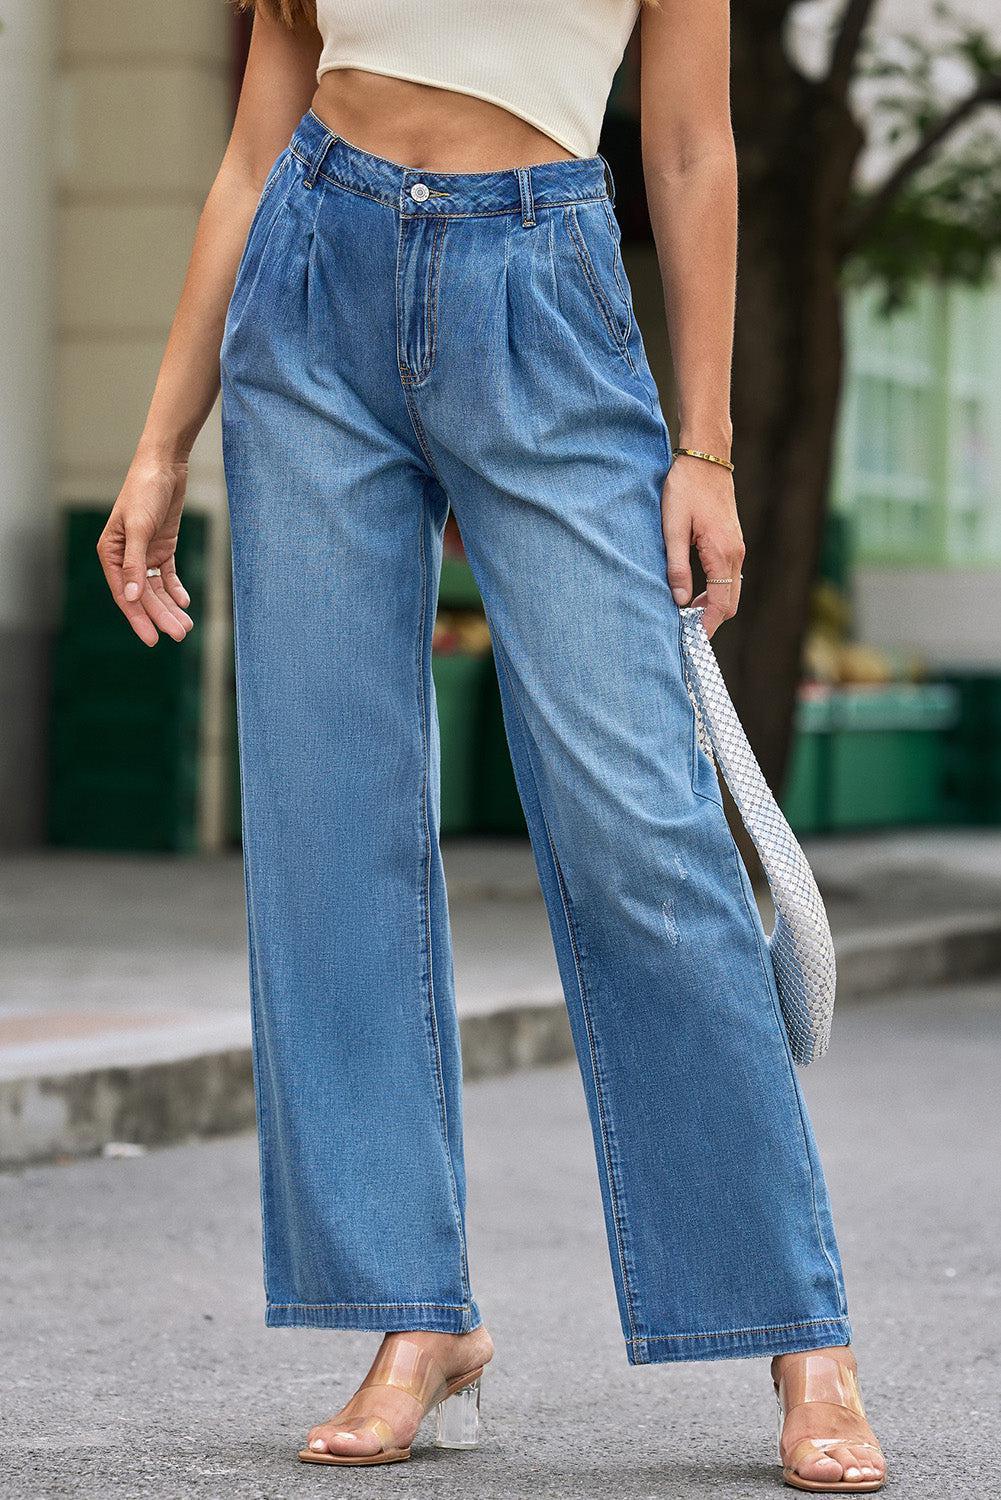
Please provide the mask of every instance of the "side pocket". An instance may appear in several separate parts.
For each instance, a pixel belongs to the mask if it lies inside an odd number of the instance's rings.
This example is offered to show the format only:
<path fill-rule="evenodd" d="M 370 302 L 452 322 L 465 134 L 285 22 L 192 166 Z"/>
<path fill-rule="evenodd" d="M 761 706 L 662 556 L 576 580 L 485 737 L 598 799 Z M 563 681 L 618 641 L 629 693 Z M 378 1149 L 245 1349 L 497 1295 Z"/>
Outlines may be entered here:
<path fill-rule="evenodd" d="M 275 185 L 289 164 L 292 154 L 290 148 L 285 148 L 275 159 L 267 175 L 255 212 L 255 216 L 259 213 Z"/>
<path fill-rule="evenodd" d="M 574 248 L 583 277 L 607 331 L 622 357 L 635 370 L 629 347 L 629 336 L 632 329 L 632 304 L 619 252 L 617 236 L 604 199 L 590 204 L 569 204 L 564 209 L 564 221 L 568 236 Z"/>
<path fill-rule="evenodd" d="M 275 197 L 274 190 L 281 179 L 286 175 L 289 164 L 293 159 L 291 151 L 287 148 L 278 157 L 270 170 L 253 215 L 237 271 L 232 294 L 228 305 L 223 340 L 224 347 L 233 337 L 251 300 L 265 261 L 265 253 L 273 231 L 279 220 L 294 184 L 294 177 L 283 193 Z"/>
<path fill-rule="evenodd" d="M 601 199 L 613 244 L 613 273 L 620 298 L 626 312 L 626 325 L 623 337 L 627 347 L 632 330 L 633 316 L 632 298 L 621 254 L 621 229 L 616 218 L 610 200 Z"/>

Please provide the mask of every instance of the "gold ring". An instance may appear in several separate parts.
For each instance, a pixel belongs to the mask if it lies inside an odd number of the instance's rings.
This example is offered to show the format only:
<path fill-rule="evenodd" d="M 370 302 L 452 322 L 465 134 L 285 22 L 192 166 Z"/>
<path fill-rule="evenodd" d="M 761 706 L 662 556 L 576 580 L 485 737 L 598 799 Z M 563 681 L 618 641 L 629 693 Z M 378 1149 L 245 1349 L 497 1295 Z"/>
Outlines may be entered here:
<path fill-rule="evenodd" d="M 151 567 L 146 569 L 146 577 L 149 578 L 161 577 L 161 569 L 158 567 Z"/>

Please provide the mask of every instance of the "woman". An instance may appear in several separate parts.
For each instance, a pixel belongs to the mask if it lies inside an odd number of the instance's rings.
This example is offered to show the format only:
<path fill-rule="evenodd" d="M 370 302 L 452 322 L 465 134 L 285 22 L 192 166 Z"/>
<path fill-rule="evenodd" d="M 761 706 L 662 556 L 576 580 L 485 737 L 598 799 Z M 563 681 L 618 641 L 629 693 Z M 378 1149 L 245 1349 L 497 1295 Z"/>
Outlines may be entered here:
<path fill-rule="evenodd" d="M 785 1416 L 780 1449 L 786 1481 L 807 1490 L 876 1490 L 885 1468 L 858 1397 L 843 1283 L 822 1171 L 789 1055 L 752 893 L 728 830 L 713 767 L 698 746 L 679 656 L 679 606 L 691 601 L 690 545 L 695 542 L 709 582 L 701 601 L 709 633 L 737 610 L 743 549 L 731 481 L 729 383 L 735 271 L 735 165 L 728 113 L 728 18 L 725 0 L 434 0 L 258 0 L 249 61 L 231 141 L 207 202 L 143 436 L 99 548 L 111 591 L 141 640 L 182 639 L 192 623 L 173 559 L 190 447 L 222 384 L 225 460 L 232 519 L 238 681 L 268 1324 L 384 1331 L 374 1366 L 344 1410 L 311 1430 L 303 1461 L 360 1465 L 405 1459 L 424 1412 L 437 1405 L 445 1445 L 473 1441 L 480 1374 L 494 1352 L 470 1289 L 466 1252 L 459 1060 L 445 891 L 438 840 L 437 741 L 429 652 L 444 521 L 453 507 L 491 622 L 507 730 L 562 973 L 593 1128 L 616 1291 L 631 1363 L 767 1355 Z M 632 310 L 605 161 L 595 153 L 608 88 L 641 9 L 643 155 L 679 390 L 680 445 L 674 458 Z"/>

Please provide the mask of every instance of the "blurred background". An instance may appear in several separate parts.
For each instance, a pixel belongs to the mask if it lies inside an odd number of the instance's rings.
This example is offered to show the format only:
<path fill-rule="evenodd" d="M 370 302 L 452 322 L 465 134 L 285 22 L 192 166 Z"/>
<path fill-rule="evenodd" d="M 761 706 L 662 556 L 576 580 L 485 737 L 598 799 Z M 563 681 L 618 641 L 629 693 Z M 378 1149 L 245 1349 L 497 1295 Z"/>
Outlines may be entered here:
<path fill-rule="evenodd" d="M 992 0 L 968 0 L 959 19 L 932 4 L 847 6 L 867 20 L 840 95 L 823 78 L 843 4 L 774 5 L 771 32 L 752 4 L 734 6 L 734 111 L 742 160 L 743 240 L 735 400 L 739 489 L 750 558 L 740 620 L 718 638 L 726 674 L 759 754 L 799 831 L 998 820 L 1001 808 L 989 731 L 1001 656 L 1001 291 L 991 257 L 1001 233 L 997 76 L 1001 26 Z M 0 106 L 5 155 L 0 322 L 6 375 L 0 400 L 0 612 L 3 725 L 0 735 L 0 840 L 3 845 L 217 852 L 240 840 L 225 505 L 217 418 L 210 421 L 192 461 L 183 561 L 200 628 L 181 650 L 167 640 L 151 657 L 128 635 L 100 588 L 92 548 L 130 459 L 181 282 L 197 215 L 227 138 L 250 27 L 222 0 L 1 1 Z M 445 770 L 443 825 L 446 833 L 521 833 L 522 825 L 504 750 L 485 625 L 457 532 L 450 527 L 436 665 Z M 669 421 L 674 409 L 657 265 L 643 203 L 634 44 L 617 76 L 601 147 L 612 164 L 637 308 Z M 896 165 L 918 156 L 878 209 Z M 979 92 L 985 102 L 949 125 L 948 116 Z"/>
<path fill-rule="evenodd" d="M 1001 157 L 1001 17 L 995 0 L 964 0 L 953 9 L 925 0 L 733 0 L 733 103 L 742 181 L 741 263 L 734 392 L 736 482 L 749 553 L 741 614 L 716 637 L 726 676 L 763 767 L 816 867 L 835 927 L 849 1054 L 834 1050 L 815 1100 L 844 1202 L 859 1187 L 841 1144 L 838 1093 L 852 1088 L 871 1104 L 866 1138 L 903 1218 L 935 1255 L 935 1232 L 900 1167 L 920 1133 L 917 1115 L 889 1120 L 878 1103 L 905 1034 L 916 1088 L 952 1079 L 964 1150 L 984 1125 L 976 1111 L 995 1101 L 996 977 L 1001 967 Z M 0 968 L 0 1162 L 19 1169 L 81 1155 L 138 1156 L 150 1146 L 247 1128 L 252 1124 L 226 509 L 217 414 L 194 451 L 179 562 L 198 628 L 181 648 L 165 639 L 150 653 L 131 636 L 106 594 L 93 549 L 138 437 L 204 196 L 224 150 L 248 43 L 248 24 L 222 0 L 0 0 L 0 885 L 5 923 Z M 496 1091 L 509 1071 L 569 1056 L 559 986 L 503 735 L 488 632 L 458 533 L 450 523 L 434 649 L 443 774 L 442 808 L 467 1075 Z M 669 423 L 675 409 L 657 263 L 643 201 L 635 37 L 615 80 L 601 148 L 613 168 L 628 276 Z M 522 1082 L 472 1103 L 474 1130 L 533 1108 Z M 958 1218 L 978 1195 L 973 1164 L 965 1182 L 943 1171 L 934 1191 Z M 54 1191 L 50 1238 L 77 1201 L 68 1176 Z M 248 1147 L 226 1167 L 249 1190 L 254 1167 Z M 191 1210 L 175 1180 L 158 1183 L 180 1219 Z M 25 1255 L 32 1288 L 60 1274 Z M 211 1180 L 225 1176 L 216 1157 L 197 1158 Z M 34 1218 L 13 1213 L 29 1242 Z M 941 1250 L 955 1275 L 962 1251 Z M 927 1160 L 951 1139 L 943 1125 Z"/>

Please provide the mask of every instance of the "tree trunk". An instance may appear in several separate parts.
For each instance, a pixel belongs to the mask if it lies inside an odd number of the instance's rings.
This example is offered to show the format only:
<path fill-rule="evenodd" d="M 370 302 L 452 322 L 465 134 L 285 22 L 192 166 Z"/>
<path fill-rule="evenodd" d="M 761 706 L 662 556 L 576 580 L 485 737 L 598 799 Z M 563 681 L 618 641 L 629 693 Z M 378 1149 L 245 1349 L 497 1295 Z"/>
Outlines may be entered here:
<path fill-rule="evenodd" d="M 828 497 L 842 373 L 842 319 L 839 247 L 849 201 L 851 175 L 862 138 L 843 101 L 833 97 L 825 84 L 804 78 L 789 64 L 777 26 L 763 23 L 756 6 L 736 4 L 733 22 L 733 110 L 741 180 L 741 225 L 733 399 L 737 496 L 747 553 L 739 614 L 717 634 L 714 643 L 733 698 L 770 786 L 780 790 L 786 769 L 802 652 Z"/>

